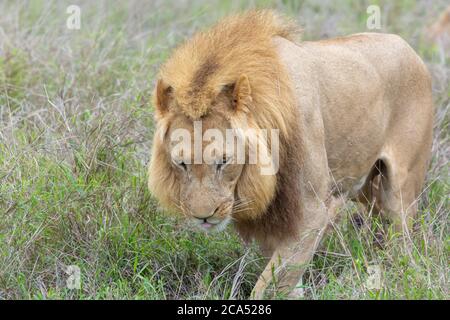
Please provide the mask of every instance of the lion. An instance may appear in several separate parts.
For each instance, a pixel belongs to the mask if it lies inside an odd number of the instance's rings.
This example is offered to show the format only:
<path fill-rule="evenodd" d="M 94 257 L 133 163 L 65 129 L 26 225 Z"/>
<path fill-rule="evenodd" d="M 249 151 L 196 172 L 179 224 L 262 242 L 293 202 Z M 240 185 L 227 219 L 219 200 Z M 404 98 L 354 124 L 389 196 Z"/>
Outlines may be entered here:
<path fill-rule="evenodd" d="M 441 44 L 444 49 L 448 52 L 450 48 L 450 4 L 445 10 L 433 24 L 425 30 L 427 38 L 433 42 Z"/>
<path fill-rule="evenodd" d="M 429 72 L 423 62 L 410 46 L 396 34 L 363 33 L 332 39 L 316 41 L 301 41 L 301 29 L 289 19 L 269 10 L 255 10 L 228 17 L 208 30 L 198 33 L 177 48 L 161 68 L 154 93 L 156 127 L 149 169 L 149 187 L 153 195 L 168 212 L 180 213 L 194 225 L 208 232 L 223 229 L 229 223 L 233 224 L 244 241 L 256 240 L 268 262 L 252 292 L 251 298 L 262 299 L 270 286 L 276 283 L 276 290 L 294 298 L 301 293 L 298 285 L 326 229 L 336 216 L 343 199 L 358 201 L 368 206 L 375 205 L 384 216 L 389 217 L 396 231 L 407 233 L 412 226 L 430 157 L 434 113 Z M 241 129 L 240 139 L 248 153 L 252 145 L 258 146 L 278 161 L 278 169 L 272 174 L 262 174 L 262 162 L 249 163 L 246 153 L 244 163 L 236 161 L 236 155 L 216 148 L 211 154 L 212 161 L 195 161 L 192 153 L 207 146 L 208 139 L 195 143 L 195 136 L 177 140 L 179 133 L 200 134 L 212 129 L 223 134 L 228 130 Z M 248 129 L 277 131 L 277 138 L 259 138 L 246 133 Z M 273 147 L 270 140 L 278 140 L 278 148 Z"/>

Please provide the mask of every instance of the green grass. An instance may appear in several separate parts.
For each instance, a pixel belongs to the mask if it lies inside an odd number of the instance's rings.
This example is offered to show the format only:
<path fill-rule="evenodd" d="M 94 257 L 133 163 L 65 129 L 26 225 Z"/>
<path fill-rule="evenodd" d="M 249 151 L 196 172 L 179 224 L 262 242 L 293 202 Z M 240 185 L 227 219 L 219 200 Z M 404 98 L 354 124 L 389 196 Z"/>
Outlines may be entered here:
<path fill-rule="evenodd" d="M 84 299 L 247 298 L 264 264 L 255 246 L 245 247 L 231 228 L 221 234 L 207 235 L 188 229 L 182 220 L 164 216 L 146 188 L 146 167 L 150 153 L 153 124 L 150 98 L 157 70 L 177 43 L 225 15 L 249 7 L 246 1 L 195 1 L 182 5 L 177 2 L 99 2 L 81 1 L 81 29 L 72 31 L 65 28 L 68 1 L 1 1 L 0 7 L 0 65 L 0 299 Z M 450 74 L 449 57 L 442 57 L 438 46 L 426 42 L 425 29 L 445 7 L 447 1 L 380 1 L 382 16 L 382 32 L 398 32 L 423 56 L 433 76 L 433 89 L 437 109 L 432 162 L 425 191 L 420 201 L 420 215 L 416 231 L 408 242 L 395 236 L 387 237 L 377 219 L 363 218 L 364 222 L 359 228 L 351 216 L 359 210 L 351 205 L 343 210 L 343 218 L 326 238 L 306 273 L 304 284 L 307 299 L 447 299 L 449 278 L 449 191 L 448 160 L 450 153 L 449 138 Z M 305 39 L 315 39 L 366 31 L 365 14 L 369 1 L 254 1 L 254 6 L 275 8 L 295 17 L 305 28 Z M 366 287 L 367 268 L 374 265 L 380 266 L 382 273 L 381 290 L 371 290 Z M 81 290 L 68 290 L 65 268 L 75 264 L 81 269 Z"/>

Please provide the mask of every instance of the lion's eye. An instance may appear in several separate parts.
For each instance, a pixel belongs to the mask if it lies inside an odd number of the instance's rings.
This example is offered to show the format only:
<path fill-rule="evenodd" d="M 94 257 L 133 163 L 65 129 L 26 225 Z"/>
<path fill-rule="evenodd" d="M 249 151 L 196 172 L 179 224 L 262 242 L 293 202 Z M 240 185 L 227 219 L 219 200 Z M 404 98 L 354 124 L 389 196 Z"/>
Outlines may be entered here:
<path fill-rule="evenodd" d="M 181 160 L 173 160 L 173 162 L 176 166 L 185 171 L 187 171 L 187 167 L 185 162 Z"/>
<path fill-rule="evenodd" d="M 223 169 L 231 160 L 231 157 L 227 158 L 229 157 L 224 156 L 223 158 L 217 161 L 216 162 L 216 170 L 219 171 Z"/>

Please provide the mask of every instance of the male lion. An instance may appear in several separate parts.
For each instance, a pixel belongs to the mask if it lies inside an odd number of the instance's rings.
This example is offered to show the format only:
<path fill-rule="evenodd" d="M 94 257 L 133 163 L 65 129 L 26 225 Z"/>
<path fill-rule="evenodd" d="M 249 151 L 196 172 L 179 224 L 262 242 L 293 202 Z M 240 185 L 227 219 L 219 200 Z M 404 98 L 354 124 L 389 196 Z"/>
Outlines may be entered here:
<path fill-rule="evenodd" d="M 231 219 L 244 241 L 255 239 L 269 260 L 252 293 L 253 298 L 261 298 L 275 275 L 278 290 L 296 296 L 296 287 L 336 209 L 337 199 L 342 196 L 371 205 L 391 219 L 396 230 L 406 232 L 415 214 L 429 159 L 432 139 L 433 111 L 430 76 L 423 62 L 405 41 L 396 35 L 367 33 L 314 42 L 300 42 L 295 24 L 271 11 L 250 11 L 224 20 L 208 31 L 197 34 L 177 49 L 161 69 L 154 94 L 155 114 L 157 125 L 149 171 L 149 186 L 153 194 L 165 208 L 180 212 L 204 230 L 221 230 Z M 233 153 L 216 153 L 212 162 L 195 162 L 189 152 L 178 152 L 180 142 L 187 149 L 194 143 L 194 149 L 205 147 L 206 142 L 196 143 L 194 138 L 182 141 L 172 138 L 181 132 L 194 133 L 197 121 L 201 121 L 201 134 L 212 128 L 222 133 L 231 128 L 279 130 L 279 145 L 276 156 L 270 141 L 243 135 L 247 150 L 254 143 L 280 160 L 277 174 L 261 174 L 262 163 L 239 163 Z"/>
<path fill-rule="evenodd" d="M 429 40 L 433 40 L 436 42 L 441 44 L 446 51 L 450 50 L 450 6 L 448 6 L 444 12 L 440 16 L 435 23 L 426 30 L 427 35 Z"/>

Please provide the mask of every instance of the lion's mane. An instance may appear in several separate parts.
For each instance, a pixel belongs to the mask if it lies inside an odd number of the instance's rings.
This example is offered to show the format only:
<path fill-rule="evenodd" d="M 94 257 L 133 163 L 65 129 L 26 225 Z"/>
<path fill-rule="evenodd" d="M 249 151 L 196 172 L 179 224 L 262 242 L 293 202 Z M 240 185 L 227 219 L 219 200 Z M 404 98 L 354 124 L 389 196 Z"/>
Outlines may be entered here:
<path fill-rule="evenodd" d="M 273 236 L 283 238 L 290 234 L 295 234 L 297 216 L 301 211 L 297 200 L 300 196 L 299 183 L 299 174 L 301 167 L 301 129 L 299 125 L 298 112 L 289 76 L 279 60 L 273 41 L 273 37 L 282 37 L 294 42 L 299 41 L 300 32 L 293 22 L 268 10 L 252 11 L 226 18 L 207 31 L 198 33 L 175 50 L 170 59 L 161 67 L 159 80 L 172 89 L 174 103 L 169 112 L 161 112 L 156 108 L 155 115 L 157 123 L 149 172 L 149 185 L 153 194 L 164 207 L 173 208 L 173 200 L 179 192 L 179 186 L 167 157 L 161 150 L 164 143 L 162 137 L 167 130 L 173 115 L 180 112 L 193 120 L 199 119 L 209 112 L 215 112 L 211 107 L 221 88 L 237 80 L 241 74 L 247 74 L 250 83 L 252 100 L 247 105 L 246 115 L 236 114 L 229 120 L 235 128 L 241 126 L 244 118 L 259 129 L 279 129 L 280 147 L 279 151 L 280 167 L 278 173 L 272 177 L 262 176 L 254 165 L 246 165 L 237 184 L 237 194 L 240 198 L 252 200 L 251 209 L 237 214 L 235 218 L 237 229 L 244 238 Z M 155 104 L 160 93 L 155 90 Z"/>

